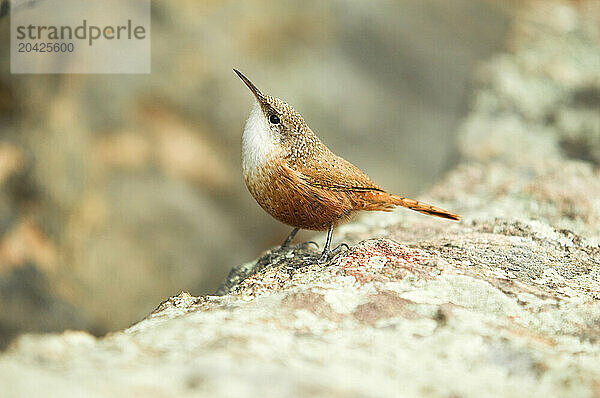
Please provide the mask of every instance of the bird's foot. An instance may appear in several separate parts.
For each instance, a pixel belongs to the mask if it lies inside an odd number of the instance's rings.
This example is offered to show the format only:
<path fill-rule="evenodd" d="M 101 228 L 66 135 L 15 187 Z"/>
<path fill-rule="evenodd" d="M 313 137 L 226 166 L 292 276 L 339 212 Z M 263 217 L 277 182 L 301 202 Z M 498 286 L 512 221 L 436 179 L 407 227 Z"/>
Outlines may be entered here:
<path fill-rule="evenodd" d="M 327 263 L 329 261 L 330 255 L 331 252 L 326 252 L 324 251 L 317 260 L 317 264 L 318 264 L 322 265 Z"/>
<path fill-rule="evenodd" d="M 337 246 L 334 249 L 330 250 L 327 248 L 325 249 L 317 260 L 317 263 L 322 265 L 327 263 L 334 259 L 337 255 L 341 253 L 345 250 L 349 250 L 349 246 L 345 243 L 342 243 Z"/>

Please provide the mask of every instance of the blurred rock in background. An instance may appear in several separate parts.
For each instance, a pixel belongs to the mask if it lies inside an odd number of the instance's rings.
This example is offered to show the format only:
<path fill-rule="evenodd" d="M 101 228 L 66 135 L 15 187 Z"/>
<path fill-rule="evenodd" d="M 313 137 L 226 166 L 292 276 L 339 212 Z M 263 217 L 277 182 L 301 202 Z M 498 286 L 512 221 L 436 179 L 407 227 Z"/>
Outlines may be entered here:
<path fill-rule="evenodd" d="M 427 187 L 456 160 L 455 127 L 466 111 L 465 103 L 474 65 L 503 46 L 511 11 L 506 2 L 469 0 L 357 1 L 196 1 L 152 2 L 152 73 L 148 75 L 10 75 L 8 17 L 0 21 L 0 115 L 0 348 L 20 332 L 83 328 L 99 334 L 126 326 L 150 311 L 163 298 L 185 289 L 197 295 L 213 292 L 231 267 L 280 242 L 289 230 L 263 213 L 247 192 L 240 175 L 240 136 L 253 99 L 230 69 L 237 66 L 263 90 L 293 104 L 327 145 L 365 170 L 382 185 L 395 192 L 412 194 Z M 564 145 L 575 154 L 598 159 L 598 151 L 581 152 L 581 142 L 595 138 L 581 133 L 575 113 L 588 111 L 579 107 L 555 115 L 557 122 L 572 133 Z M 580 93 L 583 100 L 598 93 Z"/>

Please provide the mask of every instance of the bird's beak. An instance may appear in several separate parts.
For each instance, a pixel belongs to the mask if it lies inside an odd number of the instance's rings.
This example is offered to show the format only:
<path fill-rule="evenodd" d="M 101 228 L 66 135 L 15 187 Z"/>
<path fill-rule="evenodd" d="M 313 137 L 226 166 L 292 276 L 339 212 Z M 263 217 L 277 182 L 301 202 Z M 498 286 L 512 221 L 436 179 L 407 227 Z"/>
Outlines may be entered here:
<path fill-rule="evenodd" d="M 265 100 L 263 95 L 257 87 L 245 76 L 239 71 L 234 68 L 233 70 L 239 77 L 248 87 L 252 92 L 256 98 L 259 103 L 261 103 Z"/>

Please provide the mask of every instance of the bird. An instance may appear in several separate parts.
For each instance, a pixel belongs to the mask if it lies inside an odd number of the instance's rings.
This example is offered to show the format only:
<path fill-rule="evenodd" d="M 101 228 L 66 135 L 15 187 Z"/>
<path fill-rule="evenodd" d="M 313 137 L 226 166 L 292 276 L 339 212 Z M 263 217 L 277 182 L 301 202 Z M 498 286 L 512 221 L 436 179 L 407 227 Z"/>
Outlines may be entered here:
<path fill-rule="evenodd" d="M 236 68 L 232 69 L 251 91 L 255 100 L 242 134 L 242 172 L 247 188 L 256 201 L 266 212 L 279 221 L 294 228 L 281 245 L 282 249 L 287 248 L 299 229 L 327 231 L 325 246 L 317 261 L 321 264 L 328 262 L 337 250 L 331 250 L 332 235 L 335 226 L 346 221 L 357 211 L 390 211 L 398 205 L 425 214 L 458 221 L 461 217 L 455 213 L 412 199 L 386 192 L 357 167 L 331 151 L 309 127 L 301 115 L 290 105 L 278 98 L 263 93 L 243 74 Z"/>

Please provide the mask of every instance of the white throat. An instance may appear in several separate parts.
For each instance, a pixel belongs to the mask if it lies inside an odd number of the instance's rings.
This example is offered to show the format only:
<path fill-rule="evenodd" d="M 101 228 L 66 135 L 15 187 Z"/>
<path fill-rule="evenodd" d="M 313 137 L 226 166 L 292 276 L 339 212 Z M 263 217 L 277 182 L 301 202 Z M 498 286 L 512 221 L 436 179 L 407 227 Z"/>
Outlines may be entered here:
<path fill-rule="evenodd" d="M 269 124 L 263 114 L 259 104 L 256 101 L 245 126 L 242 138 L 242 164 L 244 176 L 248 173 L 254 173 L 260 170 L 265 164 L 269 158 L 271 153 L 277 148 L 277 140 L 270 128 Z"/>

